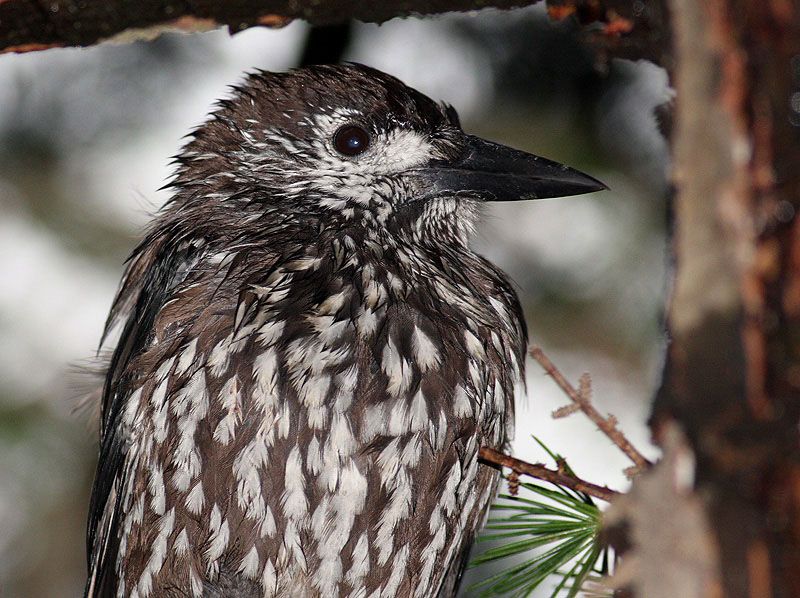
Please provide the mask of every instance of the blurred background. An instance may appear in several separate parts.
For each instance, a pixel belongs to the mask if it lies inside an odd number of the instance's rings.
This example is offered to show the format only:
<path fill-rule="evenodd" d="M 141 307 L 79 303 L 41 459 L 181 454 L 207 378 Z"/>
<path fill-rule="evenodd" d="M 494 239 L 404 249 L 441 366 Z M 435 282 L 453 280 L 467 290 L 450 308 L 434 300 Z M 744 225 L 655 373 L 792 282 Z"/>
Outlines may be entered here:
<path fill-rule="evenodd" d="M 455 105 L 467 131 L 575 166 L 605 181 L 612 191 L 574 198 L 490 206 L 474 245 L 509 273 L 518 286 L 532 338 L 575 383 L 582 372 L 591 372 L 596 406 L 617 416 L 624 431 L 649 456 L 655 456 L 646 425 L 650 399 L 658 383 L 664 348 L 661 317 L 667 284 L 665 184 L 668 153 L 653 116 L 653 108 L 671 98 L 664 72 L 648 63 L 595 64 L 569 22 L 553 24 L 537 7 L 509 12 L 491 11 L 319 31 L 297 22 L 281 30 L 251 29 L 232 37 L 223 31 L 193 35 L 169 34 L 149 43 L 0 56 L 0 498 L 0 596 L 41 597 L 79 596 L 85 576 L 84 528 L 96 452 L 96 424 L 77 405 L 92 381 L 75 370 L 91 361 L 125 260 L 153 212 L 168 198 L 159 188 L 170 176 L 169 158 L 179 151 L 182 136 L 202 121 L 214 102 L 251 67 L 279 70 L 337 56 L 383 69 L 433 97 Z M 515 454 L 523 459 L 542 460 L 531 433 L 567 457 L 580 476 L 624 490 L 626 459 L 580 415 L 554 421 L 549 414 L 566 401 L 549 378 L 529 360 L 527 397 L 519 397 Z"/>

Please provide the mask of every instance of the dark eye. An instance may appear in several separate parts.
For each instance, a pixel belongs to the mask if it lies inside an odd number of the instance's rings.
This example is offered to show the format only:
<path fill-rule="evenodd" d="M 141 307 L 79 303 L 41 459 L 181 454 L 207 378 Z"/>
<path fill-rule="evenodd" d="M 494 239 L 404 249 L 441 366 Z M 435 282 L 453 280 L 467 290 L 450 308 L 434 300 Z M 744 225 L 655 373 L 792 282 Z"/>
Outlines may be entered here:
<path fill-rule="evenodd" d="M 370 140 L 368 132 L 360 126 L 354 125 L 345 125 L 336 132 L 333 137 L 333 143 L 335 150 L 346 156 L 355 156 L 361 154 L 368 148 Z"/>

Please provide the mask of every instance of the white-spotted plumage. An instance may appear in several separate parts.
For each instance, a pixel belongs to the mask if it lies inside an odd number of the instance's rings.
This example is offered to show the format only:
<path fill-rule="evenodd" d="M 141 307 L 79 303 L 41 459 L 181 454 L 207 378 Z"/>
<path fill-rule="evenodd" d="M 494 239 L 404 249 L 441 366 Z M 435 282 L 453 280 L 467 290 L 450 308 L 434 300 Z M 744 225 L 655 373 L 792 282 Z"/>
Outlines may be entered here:
<path fill-rule="evenodd" d="M 458 150 L 453 139 L 460 131 L 451 111 L 363 66 L 323 67 L 309 75 L 257 76 L 198 133 L 181 158 L 175 196 L 131 261 L 111 321 L 125 328 L 106 381 L 102 454 L 92 514 L 93 568 L 87 595 L 160 596 L 174 590 L 185 596 L 433 597 L 453 595 L 474 534 L 483 520 L 498 479 L 495 471 L 477 463 L 479 446 L 504 447 L 513 423 L 513 386 L 519 379 L 526 338 L 519 305 L 505 277 L 465 244 L 476 214 L 475 202 L 448 196 L 416 202 L 414 186 L 399 175 Z M 363 118 L 370 101 L 385 107 L 373 117 L 371 151 L 355 161 L 331 151 L 331 136 L 348 120 Z M 356 79 L 353 88 L 331 105 L 284 104 L 302 97 L 291 77 L 301 77 L 305 92 L 325 97 L 332 73 Z M 370 80 L 401 99 L 392 101 L 365 91 Z M 237 152 L 222 153 L 217 146 L 231 135 L 237 138 Z"/>

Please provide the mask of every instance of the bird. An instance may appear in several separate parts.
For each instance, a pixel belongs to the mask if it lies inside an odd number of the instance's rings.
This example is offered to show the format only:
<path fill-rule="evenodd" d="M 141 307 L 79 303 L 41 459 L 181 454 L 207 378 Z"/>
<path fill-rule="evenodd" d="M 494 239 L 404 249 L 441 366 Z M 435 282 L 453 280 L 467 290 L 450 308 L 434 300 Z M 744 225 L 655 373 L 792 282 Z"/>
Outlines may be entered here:
<path fill-rule="evenodd" d="M 600 181 L 567 166 L 464 133 L 454 107 L 433 100 L 391 76 L 367 66 L 349 63 L 311 66 L 284 72 L 252 71 L 217 104 L 205 123 L 194 130 L 175 161 L 169 201 L 160 209 L 128 261 L 100 343 L 110 351 L 102 389 L 98 462 L 89 505 L 86 597 L 448 597 L 456 594 L 475 535 L 484 521 L 499 481 L 498 471 L 478 460 L 482 445 L 505 451 L 513 434 L 514 393 L 523 377 L 527 330 L 519 300 L 508 276 L 469 246 L 484 202 L 523 200 L 588 193 L 606 188 Z"/>

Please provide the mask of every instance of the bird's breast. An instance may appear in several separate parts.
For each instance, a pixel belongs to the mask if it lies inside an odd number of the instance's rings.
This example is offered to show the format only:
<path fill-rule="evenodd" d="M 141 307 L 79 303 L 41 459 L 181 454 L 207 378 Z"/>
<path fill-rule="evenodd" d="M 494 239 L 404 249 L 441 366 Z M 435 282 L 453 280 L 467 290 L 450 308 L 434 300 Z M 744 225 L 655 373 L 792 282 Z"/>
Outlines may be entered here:
<path fill-rule="evenodd" d="M 329 596 L 377 592 L 379 596 L 432 595 L 467 537 L 471 538 L 493 492 L 496 475 L 477 464 L 477 450 L 485 443 L 499 448 L 506 440 L 517 372 L 507 364 L 513 342 L 503 324 L 489 327 L 486 304 L 464 312 L 462 297 L 442 305 L 416 295 L 408 284 L 398 285 L 377 268 L 321 277 L 312 275 L 321 264 L 309 259 L 272 272 L 227 307 L 217 306 L 212 327 L 195 320 L 172 345 L 173 350 L 140 362 L 154 366 L 128 398 L 124 421 L 132 448 L 127 457 L 131 477 L 124 487 L 126 514 L 122 527 L 120 568 L 127 589 L 157 587 L 171 576 L 181 577 L 191 590 L 211 580 L 238 576 L 272 596 L 307 591 L 312 595 Z M 449 281 L 440 291 L 458 295 L 459 285 Z"/>

